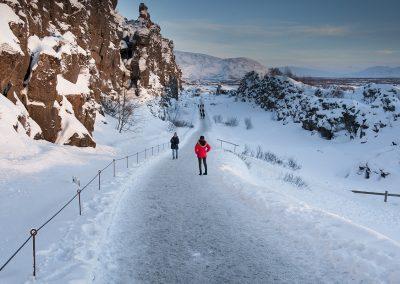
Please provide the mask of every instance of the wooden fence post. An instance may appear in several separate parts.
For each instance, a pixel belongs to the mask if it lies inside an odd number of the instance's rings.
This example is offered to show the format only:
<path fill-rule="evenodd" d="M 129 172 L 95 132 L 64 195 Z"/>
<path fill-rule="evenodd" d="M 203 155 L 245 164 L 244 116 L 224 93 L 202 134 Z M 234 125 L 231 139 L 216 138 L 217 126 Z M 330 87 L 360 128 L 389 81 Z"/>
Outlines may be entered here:
<path fill-rule="evenodd" d="M 384 202 L 387 202 L 388 195 L 388 191 L 385 191 L 384 200 Z"/>
<path fill-rule="evenodd" d="M 116 174 L 116 168 L 115 164 L 116 160 L 114 158 L 113 160 L 113 175 L 115 178 Z"/>
<path fill-rule="evenodd" d="M 126 156 L 126 163 L 128 169 L 129 167 L 129 156 Z"/>

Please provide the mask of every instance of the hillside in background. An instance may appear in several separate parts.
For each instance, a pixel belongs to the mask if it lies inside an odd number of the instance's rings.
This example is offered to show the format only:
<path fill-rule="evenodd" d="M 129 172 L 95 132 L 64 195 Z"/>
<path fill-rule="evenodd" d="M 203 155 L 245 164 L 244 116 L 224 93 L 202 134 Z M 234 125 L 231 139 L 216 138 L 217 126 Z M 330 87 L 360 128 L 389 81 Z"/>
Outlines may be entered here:
<path fill-rule="evenodd" d="M 384 66 L 373 66 L 375 67 L 370 67 L 368 68 L 352 74 L 351 76 L 355 77 L 368 78 L 400 78 L 400 67 L 393 67 L 395 68 Z"/>
<path fill-rule="evenodd" d="M 227 58 L 225 59 L 204 54 L 179 51 L 175 51 L 176 61 L 179 66 L 182 70 L 182 76 L 185 81 L 190 82 L 230 82 L 240 80 L 247 72 L 254 71 L 261 74 L 265 74 L 267 69 L 265 66 L 254 60 L 247 58 L 239 57 L 241 58 Z"/>
<path fill-rule="evenodd" d="M 301 77 L 314 77 L 337 78 L 400 78 L 400 67 L 376 66 L 371 67 L 355 72 L 345 73 L 347 72 L 334 72 L 321 69 L 310 68 L 294 66 L 286 66 L 282 67 L 277 67 L 283 72 L 289 68 L 294 75 Z"/>

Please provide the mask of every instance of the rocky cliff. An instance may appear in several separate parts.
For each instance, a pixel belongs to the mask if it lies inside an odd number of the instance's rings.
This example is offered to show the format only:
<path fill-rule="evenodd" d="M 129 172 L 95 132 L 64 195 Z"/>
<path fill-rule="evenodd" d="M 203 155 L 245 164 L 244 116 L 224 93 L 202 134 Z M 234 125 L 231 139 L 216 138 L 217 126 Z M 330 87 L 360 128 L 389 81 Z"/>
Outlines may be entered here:
<path fill-rule="evenodd" d="M 121 53 L 122 59 L 126 67 L 130 72 L 130 85 L 137 90 L 137 95 L 142 95 L 145 93 L 156 94 L 160 94 L 160 90 L 165 86 L 177 80 L 178 87 L 181 85 L 181 71 L 175 61 L 172 41 L 162 37 L 160 26 L 151 21 L 147 6 L 142 3 L 139 7 L 139 16 L 137 20 L 126 21 L 123 26 L 123 37 L 120 44 L 121 48 Z"/>
<path fill-rule="evenodd" d="M 24 128 L 25 132 L 32 137 L 62 144 L 95 147 L 95 142 L 92 135 L 96 113 L 101 108 L 100 101 L 102 96 L 117 96 L 123 87 L 137 88 L 139 94 L 147 89 L 154 90 L 153 94 L 161 94 L 162 90 L 171 78 L 176 78 L 180 81 L 180 71 L 176 66 L 172 52 L 172 42 L 161 37 L 159 25 L 151 23 L 146 6 L 142 5 L 139 19 L 131 24 L 114 11 L 118 0 L 0 0 L 0 78 L 0 91 L 11 101 L 23 108 L 16 124 Z M 39 125 L 32 131 L 30 125 Z M 128 52 L 122 42 L 129 46 Z"/>

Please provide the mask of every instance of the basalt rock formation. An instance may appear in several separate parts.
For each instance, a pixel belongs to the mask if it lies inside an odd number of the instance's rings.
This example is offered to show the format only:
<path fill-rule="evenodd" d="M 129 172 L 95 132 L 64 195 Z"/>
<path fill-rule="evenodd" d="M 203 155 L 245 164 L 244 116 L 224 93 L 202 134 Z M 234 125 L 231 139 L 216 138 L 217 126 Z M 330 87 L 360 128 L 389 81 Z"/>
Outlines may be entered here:
<path fill-rule="evenodd" d="M 176 81 L 179 87 L 181 86 L 181 71 L 175 61 L 172 41 L 162 37 L 160 26 L 152 22 L 147 7 L 142 3 L 139 7 L 139 16 L 137 20 L 126 22 L 123 27 L 123 39 L 121 42 L 121 57 L 126 67 L 130 72 L 130 82 L 132 87 L 136 88 L 138 96 L 143 94 L 141 93 L 160 94 L 160 89 Z"/>
<path fill-rule="evenodd" d="M 287 77 L 268 74 L 261 78 L 256 72 L 249 72 L 241 81 L 236 96 L 243 101 L 252 101 L 264 109 L 273 113 L 275 119 L 284 123 L 298 123 L 306 130 L 320 133 L 321 136 L 329 140 L 345 135 L 351 139 L 360 139 L 363 144 L 370 138 L 377 137 L 382 130 L 396 123 L 400 118 L 400 90 L 398 86 L 369 84 L 349 90 L 342 90 L 338 87 L 324 89 L 311 86 L 301 83 Z"/>
<path fill-rule="evenodd" d="M 142 4 L 140 8 L 140 16 L 135 25 L 131 25 L 115 11 L 117 0 L 12 0 L 0 0 L 0 71 L 0 89 L 1 93 L 24 110 L 18 119 L 25 128 L 27 134 L 32 137 L 57 143 L 84 147 L 97 145 L 92 136 L 96 114 L 101 109 L 100 102 L 102 96 L 117 96 L 123 87 L 137 88 L 139 93 L 151 89 L 160 94 L 171 78 L 175 77 L 180 81 L 180 72 L 175 63 L 172 50 L 172 42 L 162 38 L 159 26 L 152 23 L 146 7 Z M 35 127 L 35 133 L 31 132 L 30 125 L 36 124 L 40 127 Z M 129 45 L 129 52 L 121 45 L 122 41 Z M 129 63 L 124 56 L 129 53 Z"/>

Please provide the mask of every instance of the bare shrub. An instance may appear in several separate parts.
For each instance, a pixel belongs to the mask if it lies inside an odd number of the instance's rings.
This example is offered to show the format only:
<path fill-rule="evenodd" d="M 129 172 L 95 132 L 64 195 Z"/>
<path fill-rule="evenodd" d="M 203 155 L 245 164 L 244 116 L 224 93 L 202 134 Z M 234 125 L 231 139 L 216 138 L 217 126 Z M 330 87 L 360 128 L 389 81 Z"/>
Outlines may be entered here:
<path fill-rule="evenodd" d="M 137 131 L 139 123 L 141 119 L 136 110 L 141 106 L 129 97 L 125 89 L 122 93 L 113 97 L 102 97 L 101 102 L 105 113 L 112 117 L 117 119 L 117 123 L 116 128 L 119 132 L 119 133 L 129 131 Z"/>
<path fill-rule="evenodd" d="M 263 160 L 271 164 L 277 165 L 289 168 L 293 170 L 297 170 L 301 169 L 301 165 L 296 162 L 293 158 L 290 158 L 286 160 L 279 157 L 274 153 L 269 151 L 264 151 L 261 146 L 258 146 L 255 152 L 247 145 L 245 145 L 245 147 L 243 151 L 242 150 L 242 155 L 253 157 L 257 159 Z"/>
<path fill-rule="evenodd" d="M 223 119 L 221 115 L 215 115 L 214 114 L 213 119 L 216 124 L 218 123 L 222 123 L 223 121 Z"/>
<path fill-rule="evenodd" d="M 294 174 L 289 173 L 285 175 L 283 179 L 285 182 L 290 183 L 294 185 L 299 188 L 305 188 L 309 186 L 307 184 L 301 177 L 297 176 L 292 175 Z"/>
<path fill-rule="evenodd" d="M 245 118 L 244 121 L 247 131 L 248 130 L 252 129 L 253 127 L 252 121 L 250 117 L 249 118 Z"/>
<path fill-rule="evenodd" d="M 176 120 L 171 120 L 170 122 L 176 127 L 185 127 L 192 128 L 194 127 L 192 123 L 188 121 L 182 120 L 178 120 L 178 119 Z"/>
<path fill-rule="evenodd" d="M 162 120 L 171 122 L 171 124 L 175 127 L 185 127 L 192 128 L 194 127 L 192 123 L 192 122 L 181 119 L 181 109 L 179 104 L 176 100 L 172 100 L 174 101 L 171 101 L 170 105 L 163 108 L 163 111 Z"/>
<path fill-rule="evenodd" d="M 293 170 L 297 170 L 301 169 L 301 167 L 293 158 L 289 158 L 287 163 L 288 167 L 292 169 Z"/>
<path fill-rule="evenodd" d="M 231 127 L 237 127 L 239 125 L 239 121 L 237 117 L 230 117 L 232 118 L 228 118 L 225 122 L 225 125 Z"/>
<path fill-rule="evenodd" d="M 258 159 L 263 159 L 264 155 L 264 154 L 263 150 L 261 146 L 258 146 L 257 148 L 255 157 Z"/>
<path fill-rule="evenodd" d="M 242 155 L 251 156 L 252 156 L 251 153 L 252 155 L 251 151 L 252 152 L 251 148 L 246 144 L 244 147 L 244 150 L 242 151 Z"/>
<path fill-rule="evenodd" d="M 280 165 L 284 164 L 284 161 L 277 156 L 277 155 L 271 152 L 268 151 L 264 153 L 263 158 L 264 160 L 273 164 L 277 164 Z"/>

